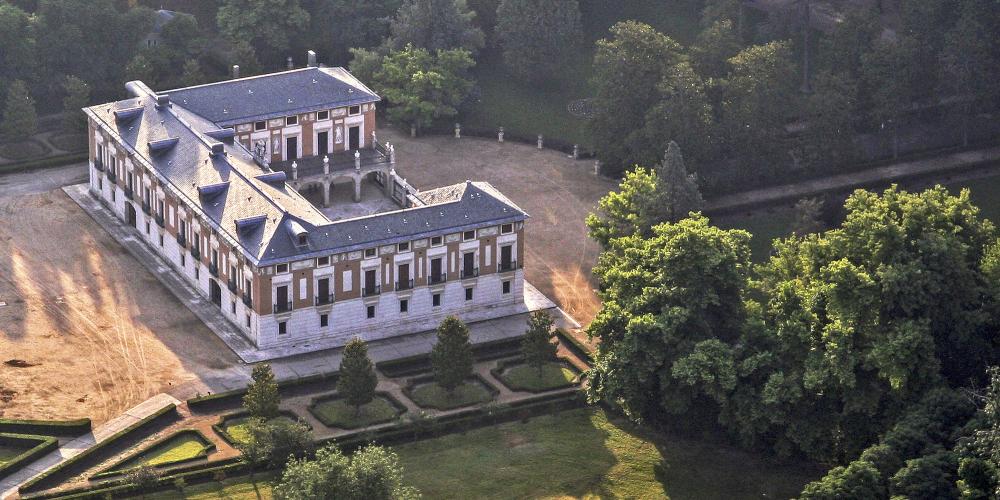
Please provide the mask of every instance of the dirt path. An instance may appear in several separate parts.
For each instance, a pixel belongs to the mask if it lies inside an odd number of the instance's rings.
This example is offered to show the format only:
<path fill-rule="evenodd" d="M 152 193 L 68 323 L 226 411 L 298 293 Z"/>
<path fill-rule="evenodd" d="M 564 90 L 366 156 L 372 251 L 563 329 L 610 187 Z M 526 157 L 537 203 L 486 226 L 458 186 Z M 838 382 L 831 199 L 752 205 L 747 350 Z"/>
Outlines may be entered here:
<path fill-rule="evenodd" d="M 0 309 L 0 415 L 9 418 L 57 419 L 91 417 L 96 425 L 157 393 L 236 363 L 235 356 L 128 253 L 59 190 L 37 195 L 0 198 L 0 301 L 7 303 Z"/>
<path fill-rule="evenodd" d="M 613 181 L 592 175 L 593 164 L 589 161 L 575 161 L 560 152 L 510 142 L 502 144 L 490 140 L 475 138 L 456 139 L 444 136 L 424 137 L 415 140 L 390 130 L 379 130 L 379 140 L 392 142 L 397 148 L 397 171 L 418 189 L 427 189 L 470 179 L 488 181 L 533 216 L 527 224 L 527 257 L 525 266 L 527 279 L 583 325 L 588 325 L 601 306 L 594 290 L 592 268 L 599 252 L 599 246 L 588 238 L 584 219 L 596 206 L 599 199 L 617 186 Z"/>

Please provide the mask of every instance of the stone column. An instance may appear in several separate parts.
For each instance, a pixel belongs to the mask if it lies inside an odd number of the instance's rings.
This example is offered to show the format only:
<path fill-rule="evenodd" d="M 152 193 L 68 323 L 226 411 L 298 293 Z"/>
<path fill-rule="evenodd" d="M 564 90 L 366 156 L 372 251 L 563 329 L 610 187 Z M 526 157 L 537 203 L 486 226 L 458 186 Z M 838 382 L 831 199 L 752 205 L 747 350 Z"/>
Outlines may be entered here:
<path fill-rule="evenodd" d="M 361 202 L 361 187 L 362 177 L 354 177 L 354 202 Z"/>
<path fill-rule="evenodd" d="M 323 191 L 323 203 L 325 208 L 328 208 L 330 205 L 330 189 L 333 183 L 329 184 L 325 183 L 321 183 Z"/>

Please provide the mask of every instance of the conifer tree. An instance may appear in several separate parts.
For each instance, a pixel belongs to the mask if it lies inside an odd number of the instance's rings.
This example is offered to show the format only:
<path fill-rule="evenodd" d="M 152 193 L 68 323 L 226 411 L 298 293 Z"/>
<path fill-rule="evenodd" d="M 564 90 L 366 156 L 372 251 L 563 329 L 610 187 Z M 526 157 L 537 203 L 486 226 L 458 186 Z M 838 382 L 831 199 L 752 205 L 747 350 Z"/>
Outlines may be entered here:
<path fill-rule="evenodd" d="M 448 316 L 437 329 L 437 341 L 431 353 L 432 367 L 435 381 L 450 394 L 458 387 L 472 374 L 473 361 L 468 327 L 455 316 Z"/>
<path fill-rule="evenodd" d="M 354 338 L 346 344 L 343 353 L 337 385 L 337 392 L 343 396 L 347 403 L 355 407 L 356 413 L 360 413 L 361 407 L 374 399 L 377 378 L 372 361 L 369 358 L 366 344 L 360 339 Z"/>
<path fill-rule="evenodd" d="M 537 369 L 540 378 L 544 365 L 555 358 L 557 349 L 557 344 L 552 343 L 553 332 L 552 334 L 553 319 L 546 311 L 536 311 L 528 318 L 528 328 L 522 342 L 522 354 L 528 365 Z"/>
<path fill-rule="evenodd" d="M 680 148 L 675 142 L 671 141 L 668 146 L 663 162 L 656 167 L 657 179 L 657 193 L 652 210 L 659 209 L 663 211 L 660 217 L 656 217 L 657 221 L 676 221 L 687 217 L 690 212 L 696 212 L 702 209 L 704 202 L 699 190 L 696 176 L 687 172 Z"/>
<path fill-rule="evenodd" d="M 86 82 L 75 76 L 70 75 L 65 78 L 63 83 L 63 87 L 66 93 L 63 99 L 64 125 L 67 131 L 78 132 L 85 131 L 87 123 L 86 116 L 81 109 L 89 104 L 90 92 L 90 87 Z"/>
<path fill-rule="evenodd" d="M 280 399 L 277 386 L 270 365 L 266 363 L 255 365 L 251 376 L 252 380 L 242 403 L 252 417 L 258 417 L 266 420 L 278 416 Z"/>

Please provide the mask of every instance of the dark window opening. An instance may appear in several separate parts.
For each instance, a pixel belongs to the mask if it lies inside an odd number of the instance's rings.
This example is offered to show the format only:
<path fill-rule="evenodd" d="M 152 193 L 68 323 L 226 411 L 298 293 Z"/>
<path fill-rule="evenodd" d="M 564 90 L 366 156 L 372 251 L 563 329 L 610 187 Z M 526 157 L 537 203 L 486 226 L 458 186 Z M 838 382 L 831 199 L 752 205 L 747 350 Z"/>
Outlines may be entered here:
<path fill-rule="evenodd" d="M 325 120 L 329 119 L 329 111 L 319 111 L 317 114 L 317 120 Z"/>
<path fill-rule="evenodd" d="M 328 314 L 322 314 L 320 317 L 320 326 L 323 327 L 327 327 L 328 325 Z"/>
<path fill-rule="evenodd" d="M 257 131 L 265 130 L 266 128 L 266 122 L 264 121 L 259 121 L 254 123 L 254 130 Z"/>
<path fill-rule="evenodd" d="M 366 313 L 367 319 L 374 319 L 375 317 L 375 306 L 373 305 L 368 305 L 366 309 Z"/>
<path fill-rule="evenodd" d="M 350 106 L 349 109 L 349 114 L 352 115 L 356 115 L 360 113 L 360 106 Z"/>
<path fill-rule="evenodd" d="M 278 325 L 278 334 L 281 335 L 287 334 L 287 322 L 279 322 Z"/>
<path fill-rule="evenodd" d="M 463 240 L 467 240 L 466 241 L 475 239 L 475 230 L 471 230 L 473 231 L 465 231 L 463 234 Z"/>
<path fill-rule="evenodd" d="M 297 123 L 297 116 L 289 116 L 288 118 L 287 116 L 285 121 L 287 126 L 296 125 Z"/>
<path fill-rule="evenodd" d="M 432 295 L 432 306 L 435 307 L 439 307 L 441 304 L 441 293 L 437 293 Z"/>
<path fill-rule="evenodd" d="M 400 313 L 404 313 L 408 312 L 408 300 L 404 299 L 405 300 L 400 300 L 399 304 L 400 308 Z"/>
<path fill-rule="evenodd" d="M 511 291 L 511 282 L 509 281 L 503 281 L 502 284 L 502 293 L 505 294 L 509 294 Z"/>
<path fill-rule="evenodd" d="M 465 301 L 469 301 L 473 300 L 473 288 L 466 288 L 465 291 Z"/>

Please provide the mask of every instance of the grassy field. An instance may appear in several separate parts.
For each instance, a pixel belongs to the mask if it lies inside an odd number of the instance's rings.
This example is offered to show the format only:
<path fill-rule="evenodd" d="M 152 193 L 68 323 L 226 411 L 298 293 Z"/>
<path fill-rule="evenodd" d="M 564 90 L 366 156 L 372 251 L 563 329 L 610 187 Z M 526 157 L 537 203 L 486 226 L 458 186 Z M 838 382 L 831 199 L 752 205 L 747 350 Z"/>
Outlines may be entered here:
<path fill-rule="evenodd" d="M 164 465 L 194 459 L 203 453 L 210 443 L 194 432 L 182 432 L 150 452 L 142 453 L 117 467 L 116 470 L 127 470 L 144 465 L 151 466 Z"/>
<path fill-rule="evenodd" d="M 419 407 L 447 410 L 487 402 L 493 398 L 493 394 L 479 380 L 475 379 L 467 381 L 457 388 L 450 394 L 435 382 L 422 383 L 414 387 L 408 395 Z"/>
<path fill-rule="evenodd" d="M 476 76 L 481 92 L 480 99 L 465 109 L 459 119 L 464 125 L 492 130 L 503 126 L 509 131 L 531 136 L 539 134 L 588 146 L 592 145 L 585 128 L 585 121 L 570 114 L 566 107 L 571 101 L 593 96 L 590 84 L 595 41 L 608 36 L 608 29 L 619 20 L 634 19 L 648 23 L 682 43 L 689 43 L 697 35 L 701 2 L 696 0 L 634 0 L 627 2 L 609 2 L 601 0 L 582 0 L 580 4 L 583 27 L 583 42 L 576 53 L 564 61 L 561 77 L 546 86 L 528 84 L 513 78 L 505 69 L 499 50 L 487 50 L 481 56 L 476 69 Z"/>
<path fill-rule="evenodd" d="M 540 391 L 572 386 L 576 378 L 576 373 L 561 362 L 549 362 L 542 366 L 541 375 L 537 369 L 526 364 L 518 364 L 505 369 L 500 375 L 501 381 L 513 390 L 521 390 Z"/>
<path fill-rule="evenodd" d="M 399 414 L 399 409 L 384 397 L 377 395 L 373 401 L 361 407 L 359 414 L 354 407 L 348 404 L 342 399 L 327 399 L 309 408 L 310 412 L 325 425 L 345 429 L 352 429 L 386 422 L 396 419 Z"/>
<path fill-rule="evenodd" d="M 395 447 L 405 470 L 405 481 L 421 490 L 424 498 L 442 499 L 563 498 L 617 498 L 734 499 L 788 498 L 796 496 L 804 484 L 820 475 L 821 471 L 807 466 L 773 463 L 719 442 L 671 437 L 654 438 L 626 424 L 610 419 L 603 410 L 586 408 L 530 419 L 527 423 L 515 422 Z M 257 492 L 245 479 L 237 478 L 220 483 L 189 488 L 188 497 L 201 500 L 219 498 L 244 499 L 270 498 L 270 485 L 266 480 L 259 483 Z"/>

